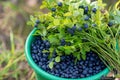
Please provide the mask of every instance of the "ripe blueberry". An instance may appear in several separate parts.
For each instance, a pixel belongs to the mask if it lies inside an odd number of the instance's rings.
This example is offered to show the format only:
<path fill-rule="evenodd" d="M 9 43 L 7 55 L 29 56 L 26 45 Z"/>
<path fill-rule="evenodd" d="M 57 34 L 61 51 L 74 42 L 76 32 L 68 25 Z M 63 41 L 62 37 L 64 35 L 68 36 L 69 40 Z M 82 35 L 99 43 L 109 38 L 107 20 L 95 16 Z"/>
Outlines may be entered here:
<path fill-rule="evenodd" d="M 88 28 L 88 24 L 84 24 L 84 28 Z"/>
<path fill-rule="evenodd" d="M 83 19 L 86 21 L 89 20 L 89 16 L 87 16 Z"/>
<path fill-rule="evenodd" d="M 67 31 L 68 32 L 73 36 L 74 34 L 74 30 L 73 30 L 70 28 L 68 28 Z"/>
<path fill-rule="evenodd" d="M 82 30 L 81 26 L 80 28 L 77 29 L 81 32 Z"/>
<path fill-rule="evenodd" d="M 58 6 L 61 7 L 62 6 L 62 2 L 58 2 Z"/>
<path fill-rule="evenodd" d="M 108 25 L 110 27 L 114 24 L 111 22 L 109 22 Z"/>
<path fill-rule="evenodd" d="M 76 26 L 75 24 L 72 28 L 73 32 L 74 31 L 76 30 Z"/>
<path fill-rule="evenodd" d="M 84 14 L 88 14 L 88 6 L 87 6 L 85 7 L 84 8 Z"/>
<path fill-rule="evenodd" d="M 64 46 L 66 43 L 64 39 L 61 39 L 61 46 Z"/>
<path fill-rule="evenodd" d="M 40 20 L 36 20 L 36 24 L 39 24 L 40 22 Z"/>
<path fill-rule="evenodd" d="M 92 11 L 94 13 L 96 13 L 97 9 L 95 8 L 93 8 Z"/>
<path fill-rule="evenodd" d="M 56 11 L 56 8 L 54 8 L 50 9 L 54 12 Z"/>

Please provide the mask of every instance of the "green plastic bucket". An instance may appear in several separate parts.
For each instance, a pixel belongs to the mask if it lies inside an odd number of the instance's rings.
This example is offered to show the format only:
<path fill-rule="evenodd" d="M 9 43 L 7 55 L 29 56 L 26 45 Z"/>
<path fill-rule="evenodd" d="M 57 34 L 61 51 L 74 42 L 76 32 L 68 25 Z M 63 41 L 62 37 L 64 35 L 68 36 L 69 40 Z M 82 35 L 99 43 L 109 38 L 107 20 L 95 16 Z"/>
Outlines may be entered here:
<path fill-rule="evenodd" d="M 30 49 L 31 45 L 31 44 L 34 38 L 33 34 L 34 34 L 37 29 L 35 28 L 34 28 L 29 35 L 26 41 L 25 48 L 25 55 L 29 64 L 35 72 L 36 74 L 36 80 L 98 80 L 102 77 L 100 76 L 107 75 L 109 73 L 109 69 L 107 68 L 102 71 L 99 73 L 95 75 L 88 77 L 84 78 L 74 79 L 63 78 L 57 77 L 48 73 L 44 71 L 40 68 L 36 65 L 38 64 L 35 64 L 31 56 L 31 49 L 30 51 L 31 47 Z"/>

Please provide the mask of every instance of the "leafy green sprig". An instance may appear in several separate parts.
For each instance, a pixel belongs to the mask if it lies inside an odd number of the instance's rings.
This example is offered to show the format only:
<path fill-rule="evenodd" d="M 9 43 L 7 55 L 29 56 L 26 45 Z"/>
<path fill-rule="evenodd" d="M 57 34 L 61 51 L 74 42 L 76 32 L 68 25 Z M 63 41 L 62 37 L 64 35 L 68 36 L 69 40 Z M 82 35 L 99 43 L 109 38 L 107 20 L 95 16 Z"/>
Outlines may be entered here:
<path fill-rule="evenodd" d="M 40 9 L 46 8 L 50 11 L 46 14 L 41 12 L 34 16 L 35 17 L 31 16 L 31 21 L 27 23 L 33 26 L 34 26 L 35 22 L 36 19 L 40 20 L 40 24 L 37 25 L 38 30 L 35 32 L 38 34 L 44 39 L 45 39 L 49 40 L 51 44 L 51 48 L 49 49 L 51 57 L 55 49 L 57 56 L 54 60 L 57 62 L 61 61 L 60 60 L 60 56 L 65 55 L 74 55 L 72 56 L 76 57 L 76 61 L 81 59 L 81 58 L 85 60 L 86 58 L 86 53 L 90 51 L 91 50 L 97 53 L 103 61 L 106 64 L 110 66 L 110 68 L 115 68 L 120 71 L 120 55 L 119 57 L 120 51 L 120 12 L 117 8 L 118 2 L 115 6 L 115 7 L 114 11 L 108 11 L 104 9 L 105 5 L 105 4 L 102 3 L 102 0 L 99 0 L 94 2 L 88 3 L 84 0 L 65 0 L 61 2 L 62 4 L 62 6 L 58 6 L 58 2 L 60 1 L 54 0 L 44 0 L 43 3 L 40 8 L 42 8 Z M 64 46 L 61 45 L 61 40 L 64 40 L 65 42 Z M 52 63 L 49 64 L 53 64 L 53 61 Z M 70 43 L 70 45 L 67 44 Z"/>

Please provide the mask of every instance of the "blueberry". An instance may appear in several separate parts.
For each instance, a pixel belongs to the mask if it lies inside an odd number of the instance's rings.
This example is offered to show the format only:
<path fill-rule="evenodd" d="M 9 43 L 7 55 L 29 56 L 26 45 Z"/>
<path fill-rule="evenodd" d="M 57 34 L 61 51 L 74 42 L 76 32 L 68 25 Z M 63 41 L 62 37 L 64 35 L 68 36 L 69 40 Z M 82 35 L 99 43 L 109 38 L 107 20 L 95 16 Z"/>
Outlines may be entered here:
<path fill-rule="evenodd" d="M 34 27 L 38 27 L 38 24 L 35 24 Z"/>
<path fill-rule="evenodd" d="M 65 60 L 65 58 L 67 57 L 63 56 L 62 55 L 61 60 Z"/>
<path fill-rule="evenodd" d="M 39 52 L 38 55 L 39 56 L 43 55 Z"/>
<path fill-rule="evenodd" d="M 64 69 L 62 70 L 66 69 L 67 65 L 66 67 L 66 64 L 62 64 L 61 69 Z"/>
<path fill-rule="evenodd" d="M 36 54 L 37 52 L 37 50 L 32 50 L 32 52 Z"/>
<path fill-rule="evenodd" d="M 79 64 L 82 65 L 85 63 L 82 61 L 81 60 Z"/>
<path fill-rule="evenodd" d="M 84 24 L 84 28 L 88 28 L 88 24 Z"/>
<path fill-rule="evenodd" d="M 82 30 L 81 26 L 78 30 L 81 32 Z"/>
<path fill-rule="evenodd" d="M 39 61 L 40 60 L 37 54 L 36 56 L 36 60 Z"/>
<path fill-rule="evenodd" d="M 34 62 L 37 63 L 37 60 L 35 58 Z"/>
<path fill-rule="evenodd" d="M 46 70 L 47 69 L 46 65 L 42 65 L 42 69 Z"/>
<path fill-rule="evenodd" d="M 73 32 L 74 31 L 76 30 L 76 26 L 75 24 L 72 28 Z"/>
<path fill-rule="evenodd" d="M 67 31 L 69 33 L 73 36 L 74 34 L 74 30 L 73 30 L 70 28 L 68 28 Z"/>
<path fill-rule="evenodd" d="M 38 48 L 35 46 L 33 46 L 32 49 L 35 50 Z"/>
<path fill-rule="evenodd" d="M 61 7 L 62 6 L 62 2 L 58 2 L 58 6 Z"/>
<path fill-rule="evenodd" d="M 43 42 L 45 45 L 48 41 L 49 40 L 43 40 Z"/>
<path fill-rule="evenodd" d="M 42 46 L 38 49 L 43 50 L 45 48 Z"/>
<path fill-rule="evenodd" d="M 85 76 L 87 73 L 87 71 L 85 70 L 82 72 Z"/>
<path fill-rule="evenodd" d="M 93 8 L 92 11 L 94 13 L 96 13 L 97 9 L 95 8 Z"/>
<path fill-rule="evenodd" d="M 86 16 L 84 20 L 87 21 L 89 20 L 89 16 Z"/>
<path fill-rule="evenodd" d="M 61 67 L 58 65 L 54 66 L 58 69 Z"/>
<path fill-rule="evenodd" d="M 113 24 L 114 23 L 110 22 L 108 24 L 109 27 L 113 26 Z"/>
<path fill-rule="evenodd" d="M 36 59 L 36 58 L 35 54 L 32 54 L 32 58 L 35 59 Z"/>
<path fill-rule="evenodd" d="M 63 75 L 67 78 L 70 76 L 67 74 Z"/>
<path fill-rule="evenodd" d="M 43 65 L 42 62 L 40 62 L 37 64 L 41 67 Z"/>
<path fill-rule="evenodd" d="M 92 24 L 92 27 L 96 27 L 97 25 L 96 24 Z"/>
<path fill-rule="evenodd" d="M 43 56 L 44 58 L 48 58 L 48 54 L 46 53 L 44 53 Z"/>
<path fill-rule="evenodd" d="M 82 74 L 79 76 L 82 78 L 86 77 Z"/>
<path fill-rule="evenodd" d="M 91 67 L 94 65 L 91 63 L 89 63 L 88 66 Z"/>
<path fill-rule="evenodd" d="M 36 24 L 39 24 L 40 22 L 40 20 L 36 20 Z"/>
<path fill-rule="evenodd" d="M 50 43 L 48 42 L 46 42 L 45 46 L 46 44 L 46 48 L 50 48 Z"/>
<path fill-rule="evenodd" d="M 90 61 L 94 61 L 95 59 L 92 57 L 90 57 Z"/>
<path fill-rule="evenodd" d="M 63 46 L 67 43 L 66 42 L 64 39 L 61 39 L 60 43 L 61 41 L 61 46 Z"/>
<path fill-rule="evenodd" d="M 84 8 L 84 14 L 88 14 L 88 6 L 87 6 L 85 7 Z"/>
<path fill-rule="evenodd" d="M 56 8 L 54 8 L 50 9 L 54 12 L 56 11 Z"/>
<path fill-rule="evenodd" d="M 91 74 L 93 71 L 91 67 L 88 72 L 89 73 Z"/>

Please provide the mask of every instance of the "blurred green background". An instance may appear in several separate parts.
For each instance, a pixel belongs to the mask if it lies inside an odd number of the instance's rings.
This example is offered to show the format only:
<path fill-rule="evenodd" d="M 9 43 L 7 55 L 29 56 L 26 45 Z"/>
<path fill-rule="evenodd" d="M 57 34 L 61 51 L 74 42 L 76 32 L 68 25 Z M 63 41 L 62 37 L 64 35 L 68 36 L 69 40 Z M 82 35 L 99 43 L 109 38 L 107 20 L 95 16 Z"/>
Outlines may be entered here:
<path fill-rule="evenodd" d="M 24 51 L 24 44 L 27 36 L 32 29 L 33 27 L 26 24 L 29 19 L 29 16 L 34 14 L 35 12 L 40 11 L 39 7 L 41 4 L 42 0 L 0 0 L 0 80 L 35 80 L 35 75 L 34 73 L 28 65 L 25 58 Z M 103 0 L 107 5 L 106 9 L 107 8 L 110 6 L 113 6 L 115 2 L 119 1 L 117 0 Z M 44 9 L 43 12 L 46 12 Z M 91 0 L 94 1 L 96 0 Z"/>

